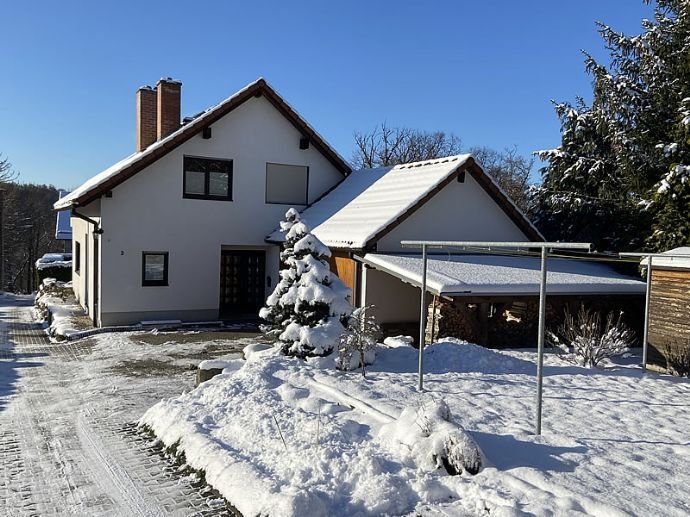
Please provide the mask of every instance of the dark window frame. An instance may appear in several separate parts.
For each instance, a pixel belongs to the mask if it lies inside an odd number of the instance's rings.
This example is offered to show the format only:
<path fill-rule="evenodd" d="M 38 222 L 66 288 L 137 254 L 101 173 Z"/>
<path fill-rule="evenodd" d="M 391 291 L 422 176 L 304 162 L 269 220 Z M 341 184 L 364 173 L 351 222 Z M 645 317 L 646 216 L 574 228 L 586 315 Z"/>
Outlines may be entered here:
<path fill-rule="evenodd" d="M 193 156 L 185 155 L 183 158 L 183 198 L 188 199 L 214 200 L 223 201 L 233 201 L 233 177 L 234 165 L 233 160 L 216 158 Z M 204 173 L 204 194 L 187 193 L 187 172 L 188 166 L 192 160 L 199 162 L 222 162 L 228 169 L 225 171 L 228 175 L 228 192 L 226 196 L 210 194 L 210 172 L 217 172 L 208 170 L 198 171 L 194 171 Z"/>
<path fill-rule="evenodd" d="M 309 204 L 309 190 L 310 168 L 308 165 L 301 165 L 291 164 L 272 162 L 266 162 L 265 185 L 265 204 L 285 205 L 289 205 L 306 206 Z M 304 203 L 284 202 L 268 201 L 268 171 L 269 165 L 275 165 L 291 167 L 295 167 L 306 168 L 306 179 Z"/>
<path fill-rule="evenodd" d="M 169 258 L 169 252 L 155 251 L 142 251 L 142 271 L 141 275 L 143 287 L 160 286 L 168 286 Z M 149 255 L 162 255 L 164 258 L 163 280 L 146 280 L 146 257 Z"/>
<path fill-rule="evenodd" d="M 75 241 L 75 245 L 74 262 L 74 272 L 76 273 L 80 273 L 81 267 L 81 244 L 79 241 Z"/>

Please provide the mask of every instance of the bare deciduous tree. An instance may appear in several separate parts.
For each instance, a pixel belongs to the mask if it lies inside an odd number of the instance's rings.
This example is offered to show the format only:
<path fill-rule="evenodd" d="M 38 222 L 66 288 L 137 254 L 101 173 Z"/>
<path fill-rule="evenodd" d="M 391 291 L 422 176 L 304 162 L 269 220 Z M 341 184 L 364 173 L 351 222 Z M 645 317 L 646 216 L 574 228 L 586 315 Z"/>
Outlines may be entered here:
<path fill-rule="evenodd" d="M 353 165 L 357 168 L 372 168 L 433 159 L 462 153 L 463 151 L 460 138 L 452 134 L 447 134 L 441 131 L 429 132 L 407 128 L 392 128 L 384 122 L 368 133 L 354 133 L 356 149 L 352 159 Z M 523 211 L 527 211 L 529 206 L 528 183 L 534 160 L 518 154 L 516 148 L 508 148 L 501 152 L 487 147 L 473 147 L 469 151 L 488 174 L 492 176 L 501 187 Z"/>
<path fill-rule="evenodd" d="M 508 194 L 518 207 L 527 213 L 529 206 L 529 198 L 528 194 L 529 178 L 534 162 L 534 158 L 527 158 L 518 154 L 516 148 L 507 148 L 502 152 L 486 147 L 475 147 L 469 151 L 486 172 L 493 177 L 503 190 Z"/>
<path fill-rule="evenodd" d="M 0 184 L 7 183 L 15 181 L 18 176 L 18 174 L 13 170 L 12 165 L 7 158 L 3 158 L 2 154 L 0 152 Z"/>
<path fill-rule="evenodd" d="M 356 150 L 353 156 L 353 164 L 357 168 L 371 168 L 432 159 L 461 153 L 461 140 L 453 134 L 447 134 L 441 131 L 429 132 L 407 128 L 391 128 L 385 122 L 368 133 L 354 133 Z"/>

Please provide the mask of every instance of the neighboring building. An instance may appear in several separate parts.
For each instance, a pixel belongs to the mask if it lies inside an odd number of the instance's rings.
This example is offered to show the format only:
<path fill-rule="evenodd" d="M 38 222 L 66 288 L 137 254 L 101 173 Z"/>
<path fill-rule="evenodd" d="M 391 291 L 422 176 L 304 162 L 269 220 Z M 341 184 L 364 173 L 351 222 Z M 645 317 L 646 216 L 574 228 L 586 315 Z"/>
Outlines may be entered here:
<path fill-rule="evenodd" d="M 666 369 L 668 365 L 666 360 L 672 356 L 690 358 L 690 257 L 690 247 L 680 247 L 663 253 L 669 257 L 656 256 L 652 260 L 652 279 L 649 315 L 649 344 L 648 361 L 651 365 Z M 674 255 L 684 255 L 681 257 L 674 257 Z M 644 259 L 643 266 L 648 262 Z"/>
<path fill-rule="evenodd" d="M 70 210 L 63 210 L 57 212 L 56 228 L 55 239 L 63 242 L 63 251 L 71 250 L 72 246 L 71 242 L 72 238 L 72 230 L 70 220 Z M 69 194 L 69 191 L 59 190 L 59 199 L 61 199 Z"/>
<path fill-rule="evenodd" d="M 137 152 L 107 169 L 56 203 L 55 209 L 71 209 L 74 249 L 74 291 L 98 325 L 130 324 L 145 320 L 177 320 L 196 321 L 254 317 L 278 279 L 280 232 L 275 230 L 289 206 L 299 208 L 316 235 L 333 250 L 332 269 L 351 287 L 355 304 L 375 304 L 379 320 L 390 325 L 419 321 L 419 289 L 414 280 L 376 264 L 376 256 L 406 256 L 399 243 L 403 239 L 526 241 L 544 240 L 534 226 L 468 154 L 390 167 L 352 171 L 348 165 L 262 78 L 180 127 L 180 82 L 164 79 L 155 88 L 145 87 L 137 92 Z M 611 285 L 600 286 L 590 277 L 591 293 L 611 293 Z M 615 275 L 608 269 L 598 275 Z"/>

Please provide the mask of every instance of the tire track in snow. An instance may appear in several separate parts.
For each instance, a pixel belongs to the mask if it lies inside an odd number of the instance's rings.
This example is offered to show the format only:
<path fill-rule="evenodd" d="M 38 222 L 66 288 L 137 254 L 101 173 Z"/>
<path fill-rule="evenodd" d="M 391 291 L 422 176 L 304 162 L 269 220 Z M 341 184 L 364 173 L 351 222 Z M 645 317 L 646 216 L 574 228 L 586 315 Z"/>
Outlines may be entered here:
<path fill-rule="evenodd" d="M 77 418 L 76 425 L 77 434 L 86 456 L 90 458 L 88 464 L 94 473 L 93 478 L 103 491 L 119 502 L 122 507 L 128 509 L 128 515 L 151 517 L 163 516 L 164 512 L 156 506 L 150 504 L 138 489 L 137 485 L 124 468 L 107 451 L 106 447 L 97 437 L 96 432 L 84 422 L 84 414 L 94 414 L 92 409 L 87 407 Z"/>

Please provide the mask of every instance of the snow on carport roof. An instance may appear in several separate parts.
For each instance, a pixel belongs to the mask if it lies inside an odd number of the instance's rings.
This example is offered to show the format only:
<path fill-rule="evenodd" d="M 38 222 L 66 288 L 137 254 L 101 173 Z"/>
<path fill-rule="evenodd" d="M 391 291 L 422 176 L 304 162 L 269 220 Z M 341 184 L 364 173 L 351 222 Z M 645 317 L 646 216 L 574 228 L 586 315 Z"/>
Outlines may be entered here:
<path fill-rule="evenodd" d="M 678 247 L 660 254 L 664 256 L 655 256 L 652 260 L 652 267 L 659 267 L 675 269 L 690 269 L 690 251 L 690 247 Z M 647 265 L 648 260 L 645 258 L 640 261 L 643 266 Z"/>
<path fill-rule="evenodd" d="M 428 256 L 427 283 L 429 291 L 439 295 L 477 296 L 524 295 L 539 295 L 540 259 L 536 257 L 521 256 L 473 255 L 445 255 Z M 636 278 L 620 274 L 607 265 L 590 261 L 556 258 L 550 258 L 548 262 L 547 293 L 564 295 L 575 294 L 644 294 L 645 283 Z M 365 264 L 419 287 L 422 279 L 422 255 L 386 255 L 368 253 L 361 259 Z"/>

